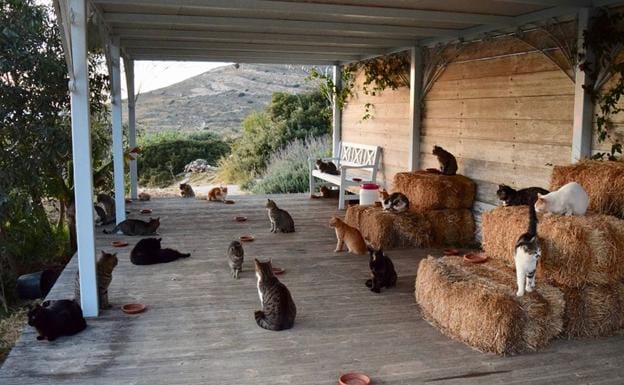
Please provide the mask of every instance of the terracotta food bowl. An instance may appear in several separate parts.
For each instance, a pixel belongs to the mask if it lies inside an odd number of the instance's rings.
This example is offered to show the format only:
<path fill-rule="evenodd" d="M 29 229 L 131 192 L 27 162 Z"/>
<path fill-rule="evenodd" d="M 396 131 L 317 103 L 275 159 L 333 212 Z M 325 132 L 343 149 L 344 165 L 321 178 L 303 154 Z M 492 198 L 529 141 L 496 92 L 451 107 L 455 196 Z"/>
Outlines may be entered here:
<path fill-rule="evenodd" d="M 144 312 L 146 310 L 146 306 L 144 304 L 136 303 L 129 303 L 128 304 L 124 304 L 121 308 L 124 313 L 129 314 L 136 314 Z"/>
<path fill-rule="evenodd" d="M 465 254 L 463 258 L 465 262 L 476 263 L 481 263 L 486 262 L 488 258 L 486 254 L 483 252 L 474 252 L 466 254 Z"/>
<path fill-rule="evenodd" d="M 114 247 L 124 247 L 128 245 L 128 242 L 120 240 L 114 240 L 116 241 L 112 241 L 111 244 Z"/>
<path fill-rule="evenodd" d="M 452 248 L 447 248 L 449 249 L 444 249 L 443 252 L 445 256 L 454 256 L 459 255 L 459 250 Z"/>
<path fill-rule="evenodd" d="M 243 222 L 247 221 L 247 217 L 243 216 L 235 216 L 234 219 L 236 222 Z"/>
<path fill-rule="evenodd" d="M 340 376 L 339 381 L 339 385 L 368 385 L 372 382 L 369 377 L 361 373 L 347 373 Z"/>
<path fill-rule="evenodd" d="M 140 212 L 142 214 L 150 214 L 152 213 L 152 209 L 146 208 L 145 209 L 141 209 Z"/>
<path fill-rule="evenodd" d="M 253 235 L 243 235 L 239 238 L 241 242 L 251 242 L 255 239 Z"/>
<path fill-rule="evenodd" d="M 229 200 L 226 200 L 222 201 L 226 204 L 233 204 L 236 202 L 232 200 L 227 199 Z"/>
<path fill-rule="evenodd" d="M 280 275 L 284 273 L 285 273 L 286 269 L 278 267 L 273 267 L 272 269 L 274 274 L 276 275 Z"/>

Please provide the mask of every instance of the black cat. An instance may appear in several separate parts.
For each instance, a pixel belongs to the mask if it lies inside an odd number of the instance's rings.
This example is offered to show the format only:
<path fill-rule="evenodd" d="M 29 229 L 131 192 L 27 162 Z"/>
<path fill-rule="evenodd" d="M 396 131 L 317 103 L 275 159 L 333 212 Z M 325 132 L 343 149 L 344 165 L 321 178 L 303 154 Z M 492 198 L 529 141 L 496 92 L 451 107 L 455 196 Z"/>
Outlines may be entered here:
<path fill-rule="evenodd" d="M 134 247 L 131 252 L 130 257 L 131 262 L 136 265 L 148 265 L 160 263 L 166 263 L 174 261 L 178 259 L 190 257 L 191 253 L 181 253 L 176 250 L 168 248 L 162 249 L 161 244 L 161 238 L 146 238 L 140 240 Z"/>
<path fill-rule="evenodd" d="M 320 159 L 319 158 L 316 162 L 316 166 L 321 172 L 334 175 L 340 175 L 340 171 L 339 171 L 334 163 L 330 161 L 328 162 L 324 162 Z"/>
<path fill-rule="evenodd" d="M 75 300 L 49 300 L 30 309 L 28 313 L 28 324 L 36 328 L 38 332 L 37 340 L 44 340 L 53 341 L 60 336 L 68 336 L 76 334 L 85 329 L 87 325 L 80 306 Z"/>
<path fill-rule="evenodd" d="M 511 187 L 501 183 L 496 193 L 498 198 L 503 202 L 503 206 L 533 205 L 534 205 L 537 200 L 537 193 L 544 195 L 549 193 L 549 191 L 539 187 L 532 187 L 516 190 Z"/>
<path fill-rule="evenodd" d="M 368 279 L 365 283 L 366 286 L 370 288 L 372 292 L 380 293 L 382 287 L 390 288 L 396 286 L 397 275 L 391 260 L 381 249 L 376 250 L 369 246 L 368 249 L 370 254 L 369 265 L 372 275 L 372 279 Z"/>

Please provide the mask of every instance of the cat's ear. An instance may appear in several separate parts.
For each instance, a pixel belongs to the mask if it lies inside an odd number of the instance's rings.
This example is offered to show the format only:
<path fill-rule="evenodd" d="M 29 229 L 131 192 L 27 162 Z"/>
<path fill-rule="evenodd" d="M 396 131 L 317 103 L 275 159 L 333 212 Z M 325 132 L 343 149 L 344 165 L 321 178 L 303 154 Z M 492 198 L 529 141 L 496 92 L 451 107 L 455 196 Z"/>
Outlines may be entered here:
<path fill-rule="evenodd" d="M 157 241 L 160 242 L 162 241 L 162 238 L 157 238 Z"/>
<path fill-rule="evenodd" d="M 44 301 L 41 305 L 43 307 L 49 307 L 49 306 L 51 302 L 50 300 L 48 300 Z"/>

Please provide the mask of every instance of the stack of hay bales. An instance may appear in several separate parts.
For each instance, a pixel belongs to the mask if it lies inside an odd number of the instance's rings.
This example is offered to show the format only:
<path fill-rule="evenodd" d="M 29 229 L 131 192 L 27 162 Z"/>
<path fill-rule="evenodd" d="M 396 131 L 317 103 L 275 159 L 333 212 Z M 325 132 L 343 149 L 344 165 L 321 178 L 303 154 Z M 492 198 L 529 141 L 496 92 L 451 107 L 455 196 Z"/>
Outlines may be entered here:
<path fill-rule="evenodd" d="M 624 327 L 624 221 L 612 215 L 624 212 L 624 163 L 585 161 L 574 165 L 554 168 L 551 189 L 555 189 L 571 181 L 578 181 L 590 195 L 590 212 L 584 216 L 539 215 L 538 236 L 542 252 L 538 268 L 537 285 L 548 283 L 562 290 L 566 304 L 563 316 L 563 335 L 569 337 L 591 337 L 608 335 Z M 514 265 L 513 254 L 515 242 L 528 227 L 528 206 L 499 207 L 483 215 L 482 221 L 483 247 L 487 255 L 510 266 Z M 608 187 L 620 184 L 618 192 Z M 619 180 L 607 179 L 615 176 L 619 176 Z"/>
<path fill-rule="evenodd" d="M 393 181 L 394 191 L 402 192 L 408 197 L 410 204 L 409 212 L 397 214 L 383 211 L 380 207 L 354 206 L 348 208 L 345 220 L 350 225 L 359 229 L 364 237 L 369 239 L 374 245 L 385 248 L 402 247 L 424 247 L 448 245 L 466 245 L 474 239 L 475 225 L 471 209 L 475 198 L 476 186 L 474 182 L 462 175 L 448 176 L 421 171 L 396 174 Z"/>
<path fill-rule="evenodd" d="M 455 256 L 436 258 L 430 256 L 420 262 L 415 284 L 416 288 L 415 295 L 425 319 L 436 326 L 447 336 L 461 341 L 482 351 L 500 354 L 511 354 L 534 350 L 545 345 L 562 331 L 562 315 L 564 311 L 564 300 L 561 291 L 549 285 L 540 284 L 532 294 L 516 298 L 515 272 L 497 260 L 482 264 L 470 264 Z"/>

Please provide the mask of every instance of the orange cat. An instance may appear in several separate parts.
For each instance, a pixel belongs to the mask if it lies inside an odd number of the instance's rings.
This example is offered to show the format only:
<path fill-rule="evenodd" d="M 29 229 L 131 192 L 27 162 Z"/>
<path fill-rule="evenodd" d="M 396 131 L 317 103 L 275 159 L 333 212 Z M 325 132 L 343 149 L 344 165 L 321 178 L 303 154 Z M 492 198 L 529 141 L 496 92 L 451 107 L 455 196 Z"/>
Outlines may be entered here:
<path fill-rule="evenodd" d="M 354 254 L 362 255 L 367 253 L 367 246 L 360 232 L 355 228 L 350 226 L 338 217 L 335 216 L 330 219 L 329 225 L 335 229 L 337 240 L 337 244 L 335 252 L 341 252 L 343 248 L 343 244 L 346 243 L 348 251 Z"/>
<path fill-rule="evenodd" d="M 208 193 L 208 200 L 211 201 L 225 201 L 227 197 L 227 193 L 228 191 L 227 187 L 215 187 L 211 189 L 210 189 Z"/>

